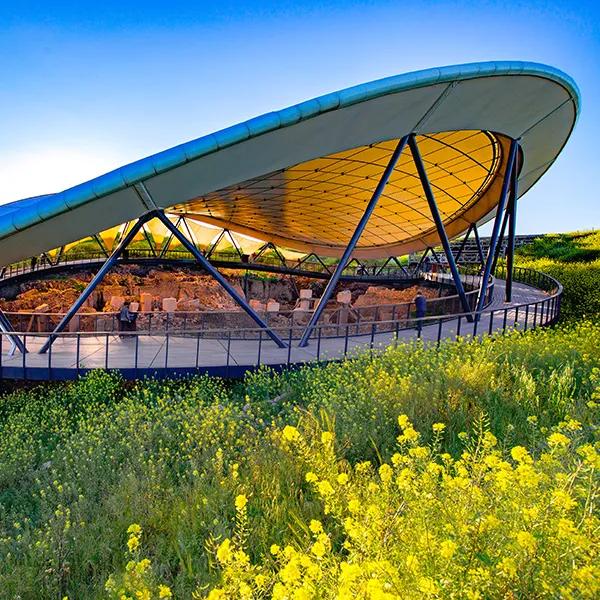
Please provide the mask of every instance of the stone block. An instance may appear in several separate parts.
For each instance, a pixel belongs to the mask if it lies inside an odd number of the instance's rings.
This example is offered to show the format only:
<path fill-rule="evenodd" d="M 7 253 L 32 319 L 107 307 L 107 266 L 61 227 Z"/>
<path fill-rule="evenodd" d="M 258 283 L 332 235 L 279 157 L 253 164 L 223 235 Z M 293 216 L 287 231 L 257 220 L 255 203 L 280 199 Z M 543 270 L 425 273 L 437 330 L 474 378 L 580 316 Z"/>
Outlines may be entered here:
<path fill-rule="evenodd" d="M 336 298 L 337 298 L 337 302 L 343 304 L 350 304 L 352 295 L 350 290 L 343 290 L 345 291 L 338 292 Z"/>
<path fill-rule="evenodd" d="M 167 297 L 162 299 L 162 307 L 163 311 L 170 313 L 175 312 L 177 308 L 177 299 L 173 297 Z"/>
<path fill-rule="evenodd" d="M 259 300 L 253 299 L 249 301 L 249 303 L 250 307 L 256 311 L 260 312 L 264 312 L 266 308 L 265 304 Z"/>
<path fill-rule="evenodd" d="M 111 296 L 109 304 L 111 309 L 114 310 L 120 310 L 124 303 L 124 297 L 122 296 Z"/>
<path fill-rule="evenodd" d="M 312 289 L 301 289 L 299 292 L 299 297 L 302 299 L 311 299 L 312 297 Z"/>
<path fill-rule="evenodd" d="M 140 295 L 140 302 L 141 308 L 143 312 L 151 312 L 152 308 L 153 298 L 151 294 L 143 291 Z"/>
<path fill-rule="evenodd" d="M 312 301 L 311 299 L 302 299 L 302 297 L 299 301 L 298 306 L 297 308 L 302 311 L 310 311 L 311 307 Z"/>
<path fill-rule="evenodd" d="M 267 312 L 279 312 L 280 310 L 280 303 L 272 299 L 270 299 L 267 304 Z"/>

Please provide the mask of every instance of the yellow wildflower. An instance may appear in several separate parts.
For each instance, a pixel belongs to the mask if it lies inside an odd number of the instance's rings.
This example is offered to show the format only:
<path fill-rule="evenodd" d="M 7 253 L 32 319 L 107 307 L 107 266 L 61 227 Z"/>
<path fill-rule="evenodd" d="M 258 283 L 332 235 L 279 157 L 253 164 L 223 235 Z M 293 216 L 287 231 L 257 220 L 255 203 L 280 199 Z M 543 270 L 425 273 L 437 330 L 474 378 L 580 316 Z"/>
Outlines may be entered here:
<path fill-rule="evenodd" d="M 319 558 L 323 557 L 326 552 L 326 548 L 324 544 L 320 541 L 316 541 L 311 547 L 311 551 L 315 556 Z"/>
<path fill-rule="evenodd" d="M 282 434 L 284 439 L 288 441 L 297 441 L 300 437 L 300 432 L 294 427 L 288 425 L 284 427 Z"/>
<path fill-rule="evenodd" d="M 318 481 L 318 478 L 316 474 L 310 471 L 306 473 L 305 478 L 306 482 L 311 483 Z"/>
<path fill-rule="evenodd" d="M 348 483 L 349 479 L 348 475 L 345 473 L 340 473 L 337 477 L 337 482 L 341 485 L 345 485 Z"/>
<path fill-rule="evenodd" d="M 127 532 L 129 534 L 139 535 L 140 534 L 142 530 L 140 525 L 136 523 L 133 523 L 128 527 Z"/>
<path fill-rule="evenodd" d="M 131 535 L 128 540 L 127 545 L 130 552 L 132 552 L 136 551 L 139 547 L 140 541 L 139 543 L 139 539 L 140 538 L 135 535 Z"/>
<path fill-rule="evenodd" d="M 226 538 L 219 546 L 217 549 L 216 556 L 220 563 L 224 564 L 230 561 L 232 557 L 233 553 L 231 547 L 231 543 L 230 539 Z"/>
<path fill-rule="evenodd" d="M 313 519 L 310 522 L 309 528 L 312 533 L 317 534 L 321 533 L 323 532 L 323 528 L 321 522 L 317 520 Z"/>
<path fill-rule="evenodd" d="M 333 494 L 334 490 L 330 483 L 326 480 L 324 480 L 319 482 L 317 486 L 319 493 L 323 496 L 328 496 Z"/>
<path fill-rule="evenodd" d="M 548 443 L 551 447 L 562 446 L 567 446 L 570 442 L 569 438 L 563 434 L 556 432 L 552 434 L 546 439 Z"/>
<path fill-rule="evenodd" d="M 332 433 L 328 431 L 324 431 L 321 435 L 321 441 L 325 446 L 333 441 L 334 437 L 333 433 Z"/>
<path fill-rule="evenodd" d="M 450 540 L 444 540 L 440 545 L 440 555 L 446 559 L 450 559 L 454 555 L 457 548 L 457 544 Z"/>
<path fill-rule="evenodd" d="M 537 543 L 534 537 L 531 533 L 525 531 L 521 531 L 517 533 L 516 539 L 518 544 L 528 552 L 533 553 L 537 547 Z"/>
<path fill-rule="evenodd" d="M 172 598 L 172 594 L 171 589 L 167 586 L 162 584 L 158 586 L 159 599 Z"/>
<path fill-rule="evenodd" d="M 239 494 L 235 499 L 235 507 L 237 511 L 243 511 L 246 507 L 248 501 L 246 495 L 242 494 Z"/>

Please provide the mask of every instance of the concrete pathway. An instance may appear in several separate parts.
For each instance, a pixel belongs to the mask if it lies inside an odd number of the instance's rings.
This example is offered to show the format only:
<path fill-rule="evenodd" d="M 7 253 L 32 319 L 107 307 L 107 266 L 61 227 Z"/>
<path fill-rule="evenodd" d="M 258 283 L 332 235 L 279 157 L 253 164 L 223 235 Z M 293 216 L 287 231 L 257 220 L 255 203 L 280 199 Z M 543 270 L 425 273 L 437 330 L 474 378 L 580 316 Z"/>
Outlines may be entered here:
<path fill-rule="evenodd" d="M 9 355 L 8 339 L 3 339 L 0 369 L 0 377 L 67 377 L 76 375 L 78 371 L 95 368 L 126 369 L 138 372 L 168 369 L 192 370 L 199 368 L 204 371 L 239 375 L 244 370 L 261 364 L 278 365 L 304 363 L 317 360 L 336 360 L 371 348 L 382 349 L 397 339 L 406 341 L 420 337 L 427 343 L 433 343 L 459 335 L 468 337 L 485 335 L 505 329 L 525 329 L 552 321 L 549 302 L 542 307 L 540 303 L 550 297 L 541 290 L 519 283 L 513 284 L 513 303 L 504 304 L 504 281 L 496 280 L 493 301 L 478 323 L 469 323 L 465 317 L 431 317 L 424 320 L 421 332 L 414 327 L 396 330 L 394 323 L 378 323 L 374 332 L 352 336 L 352 325 L 348 337 L 320 338 L 315 334 L 306 348 L 298 348 L 298 340 L 293 341 L 291 348 L 279 349 L 264 333 L 260 344 L 258 339 L 235 339 L 199 337 L 194 334 L 140 335 L 122 339 L 115 334 L 63 334 L 56 340 L 50 352 L 41 355 L 36 352 L 46 339 L 45 335 L 28 334 L 25 339 L 29 353 Z M 530 303 L 528 308 L 519 305 Z M 205 330 L 199 336 L 207 336 Z"/>

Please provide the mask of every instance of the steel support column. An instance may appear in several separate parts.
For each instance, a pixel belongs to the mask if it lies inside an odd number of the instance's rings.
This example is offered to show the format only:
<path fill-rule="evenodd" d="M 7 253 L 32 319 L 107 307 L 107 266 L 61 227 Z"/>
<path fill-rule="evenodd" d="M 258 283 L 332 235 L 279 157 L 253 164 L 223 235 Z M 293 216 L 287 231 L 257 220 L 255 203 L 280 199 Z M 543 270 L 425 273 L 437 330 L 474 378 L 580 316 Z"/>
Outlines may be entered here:
<path fill-rule="evenodd" d="M 482 244 L 476 224 L 474 222 L 473 227 L 473 231 L 475 239 L 477 246 L 478 253 L 481 266 L 483 268 L 485 261 Z"/>
<path fill-rule="evenodd" d="M 267 324 L 260 317 L 237 292 L 224 277 L 196 247 L 192 242 L 188 240 L 182 232 L 175 228 L 166 215 L 161 210 L 153 214 L 171 231 L 173 235 L 194 257 L 204 270 L 208 272 L 225 290 L 232 298 L 269 336 L 280 348 L 286 347 L 284 343 L 275 332 L 271 330 Z"/>
<path fill-rule="evenodd" d="M 509 216 L 509 224 L 508 241 L 506 259 L 506 273 L 505 302 L 512 302 L 512 291 L 514 264 L 515 238 L 516 234 L 517 203 L 518 195 L 518 160 L 516 157 L 512 175 L 512 186 L 510 200 L 507 209 Z"/>
<path fill-rule="evenodd" d="M 167 239 L 166 243 L 163 246 L 160 253 L 159 258 L 163 258 L 166 254 L 174 237 L 172 233 L 171 233 Z M 174 227 L 178 228 L 181 221 L 182 221 L 183 217 L 180 216 L 177 220 Z"/>
<path fill-rule="evenodd" d="M 491 272 L 492 276 L 495 273 L 497 264 L 500 254 L 502 250 L 502 246 L 504 242 L 506 228 L 507 226 L 509 214 L 508 210 L 508 206 L 510 203 L 510 189 L 509 192 L 509 196 L 507 202 L 507 207 L 505 211 L 496 247 L 496 251 L 494 255 Z"/>
<path fill-rule="evenodd" d="M 27 351 L 22 340 L 16 334 L 12 325 L 0 308 L 0 331 L 6 333 L 11 341 L 18 350 L 24 355 Z"/>
<path fill-rule="evenodd" d="M 342 256 L 333 274 L 329 280 L 321 297 L 302 336 L 299 346 L 304 348 L 308 343 L 309 339 L 339 280 L 361 236 L 394 169 L 401 154 L 405 147 L 410 136 L 404 136 L 398 143 L 382 176 Z"/>
<path fill-rule="evenodd" d="M 146 222 L 151 219 L 153 215 L 148 213 L 138 219 L 138 220 L 124 237 L 122 238 L 117 247 L 99 270 L 55 328 L 39 351 L 40 354 L 45 353 L 54 342 L 58 334 L 63 331 L 97 286 L 104 278 L 110 269 L 112 268 L 123 252 Z"/>
<path fill-rule="evenodd" d="M 468 239 L 473 227 L 473 224 L 471 224 L 468 229 L 465 235 L 460 246 L 457 254 L 455 258 L 455 262 L 458 264 L 460 258 L 468 240 Z"/>
<path fill-rule="evenodd" d="M 424 262 L 425 259 L 431 249 L 430 247 L 427 247 L 417 264 L 413 269 L 413 275 L 416 275 Z"/>
<path fill-rule="evenodd" d="M 431 213 L 441 242 L 445 253 L 455 286 L 463 308 L 463 312 L 468 314 L 467 320 L 471 320 L 471 309 L 452 253 L 450 244 L 434 196 L 416 141 L 415 135 L 411 134 L 409 138 L 409 144 L 411 151 Z"/>
<path fill-rule="evenodd" d="M 501 223 L 506 205 L 513 170 L 518 148 L 518 142 L 512 139 L 511 143 L 502 188 L 495 218 L 487 256 L 484 268 L 476 305 L 476 317 L 480 313 L 483 308 L 489 280 L 491 273 L 497 246 Z"/>

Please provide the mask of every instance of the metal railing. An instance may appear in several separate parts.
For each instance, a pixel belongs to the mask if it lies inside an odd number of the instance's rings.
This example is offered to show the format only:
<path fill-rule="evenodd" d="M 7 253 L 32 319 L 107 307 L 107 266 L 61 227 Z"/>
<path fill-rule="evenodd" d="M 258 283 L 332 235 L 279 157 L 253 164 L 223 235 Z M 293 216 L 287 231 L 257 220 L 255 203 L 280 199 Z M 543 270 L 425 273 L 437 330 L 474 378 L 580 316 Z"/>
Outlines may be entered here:
<path fill-rule="evenodd" d="M 162 311 L 137 311 L 136 330 L 141 333 L 154 334 L 200 332 L 206 337 L 219 337 L 212 330 L 234 329 L 241 331 L 252 331 L 253 322 L 245 312 L 239 310 L 208 310 L 168 312 Z M 347 308 L 343 306 L 325 310 L 319 322 L 324 328 L 324 334 L 328 336 L 339 336 L 344 326 L 351 325 L 354 334 L 364 333 L 373 322 L 409 320 L 415 313 L 414 301 L 405 302 L 367 305 Z M 458 295 L 441 295 L 453 287 L 452 279 L 444 273 L 421 273 L 420 277 L 428 284 L 437 286 L 438 297 L 427 300 L 427 312 L 431 315 L 455 314 L 462 309 Z M 5 311 L 4 313 L 16 332 L 51 333 L 65 314 L 34 311 Z M 118 311 L 106 312 L 80 312 L 70 322 L 70 331 L 112 333 L 119 330 Z M 313 312 L 295 309 L 273 312 L 259 311 L 266 324 L 276 331 L 305 323 Z M 476 299 L 481 277 L 467 272 L 461 276 L 471 310 L 475 309 Z M 486 307 L 491 300 L 494 287 L 492 278 L 487 290 Z"/>
<path fill-rule="evenodd" d="M 0 378 L 39 379 L 64 379 L 73 378 L 93 368 L 118 370 L 126 377 L 134 378 L 151 374 L 159 376 L 202 372 L 231 377 L 241 376 L 244 371 L 266 365 L 278 368 L 309 362 L 340 360 L 365 350 L 377 351 L 397 342 L 421 339 L 425 343 L 439 345 L 443 340 L 464 337 L 474 338 L 515 329 L 526 330 L 555 323 L 559 316 L 562 287 L 553 277 L 527 269 L 517 268 L 514 275 L 514 280 L 529 285 L 534 282 L 548 293 L 543 298 L 497 309 L 487 309 L 481 312 L 478 319 L 469 321 L 470 313 L 416 318 L 411 316 L 370 323 L 367 331 L 356 332 L 350 324 L 344 325 L 342 334 L 335 337 L 326 335 L 328 324 L 318 324 L 310 345 L 306 348 L 299 348 L 292 343 L 304 330 L 300 325 L 277 329 L 288 346 L 279 350 L 259 328 L 243 329 L 246 334 L 240 335 L 240 330 L 212 330 L 213 337 L 207 338 L 206 331 L 167 332 L 159 338 L 148 332 L 93 333 L 81 332 L 59 334 L 56 345 L 43 355 L 35 353 L 47 336 L 40 333 L 16 333 L 30 353 L 8 355 L 7 350 L 11 344 L 10 334 L 0 333 Z"/>
<path fill-rule="evenodd" d="M 17 262 L 0 268 L 0 282 L 5 282 L 13 278 L 37 273 L 50 272 L 61 267 L 93 265 L 107 261 L 107 255 L 99 250 L 87 250 L 79 252 L 71 251 L 59 256 L 53 261 L 44 256 Z M 284 265 L 278 257 L 262 255 L 253 260 L 246 254 L 244 260 L 238 255 L 226 252 L 213 252 L 210 256 L 210 261 L 226 268 L 229 262 L 232 269 L 243 269 L 251 271 L 253 267 L 273 267 L 274 269 L 328 275 L 332 273 L 338 263 L 326 264 L 311 260 L 287 260 Z M 120 263 L 135 261 L 162 262 L 178 261 L 196 264 L 193 256 L 184 249 L 170 250 L 163 254 L 147 249 L 130 248 L 125 251 Z M 404 270 L 398 266 L 352 265 L 343 270 L 343 276 L 388 278 L 392 277 L 409 279 L 413 276 L 408 269 Z"/>

